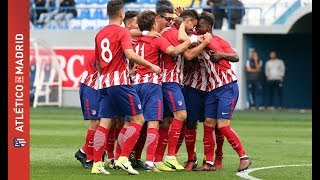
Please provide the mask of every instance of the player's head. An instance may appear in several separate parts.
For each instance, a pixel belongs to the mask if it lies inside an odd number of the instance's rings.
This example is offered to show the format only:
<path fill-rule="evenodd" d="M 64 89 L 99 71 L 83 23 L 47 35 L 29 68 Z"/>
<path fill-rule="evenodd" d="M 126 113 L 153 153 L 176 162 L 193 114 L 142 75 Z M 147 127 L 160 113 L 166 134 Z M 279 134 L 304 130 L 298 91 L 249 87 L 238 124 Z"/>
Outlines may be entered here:
<path fill-rule="evenodd" d="M 110 0 L 107 5 L 107 14 L 110 20 L 111 19 L 118 19 L 118 18 L 122 20 L 123 20 L 125 16 L 124 9 L 124 4 L 122 0 Z"/>
<path fill-rule="evenodd" d="M 165 5 L 163 5 L 159 7 L 156 11 L 157 16 L 156 17 L 156 22 L 158 25 L 160 29 L 161 30 L 162 30 L 167 27 L 169 27 L 172 23 L 174 18 L 173 17 L 173 10 L 169 7 Z"/>
<path fill-rule="evenodd" d="M 271 60 L 272 59 L 276 59 L 277 57 L 277 52 L 275 50 L 271 50 L 269 55 L 270 55 Z"/>
<path fill-rule="evenodd" d="M 189 32 L 193 31 L 194 27 L 197 25 L 199 17 L 198 13 L 194 10 L 184 10 L 180 15 L 180 16 L 184 21 L 187 20 L 186 23 L 186 31 Z"/>
<path fill-rule="evenodd" d="M 207 12 L 204 12 L 200 15 L 199 20 L 199 21 L 197 25 L 196 29 L 199 35 L 200 34 L 204 34 L 208 32 L 210 33 L 212 32 L 212 28 L 214 24 L 215 20 L 215 18 L 211 13 Z"/>
<path fill-rule="evenodd" d="M 138 29 L 137 18 L 137 17 L 139 13 L 138 11 L 126 11 L 124 20 L 123 21 L 125 25 L 125 27 L 129 29 L 129 30 L 134 29 Z"/>
<path fill-rule="evenodd" d="M 141 12 L 138 16 L 137 22 L 138 22 L 139 29 L 142 31 L 150 31 L 154 28 L 155 24 L 155 18 L 157 14 L 155 12 L 148 10 Z"/>

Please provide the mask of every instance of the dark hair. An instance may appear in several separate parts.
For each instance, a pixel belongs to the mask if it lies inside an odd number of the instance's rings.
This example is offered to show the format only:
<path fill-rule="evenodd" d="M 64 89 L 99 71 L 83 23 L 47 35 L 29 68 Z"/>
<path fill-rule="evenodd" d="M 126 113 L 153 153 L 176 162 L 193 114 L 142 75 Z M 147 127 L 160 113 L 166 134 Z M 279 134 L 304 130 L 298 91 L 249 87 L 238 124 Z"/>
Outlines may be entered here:
<path fill-rule="evenodd" d="M 124 7 L 124 4 L 122 0 L 112 0 L 108 2 L 107 7 L 107 14 L 109 17 L 110 18 L 114 18 L 118 16 L 120 12 Z"/>
<path fill-rule="evenodd" d="M 212 28 L 215 22 L 215 18 L 214 15 L 208 12 L 204 11 L 200 16 L 199 19 L 203 19 L 207 25 L 211 26 Z"/>
<path fill-rule="evenodd" d="M 198 13 L 194 10 L 185 10 L 180 14 L 180 18 L 181 16 L 184 20 L 190 17 L 198 20 L 199 18 L 199 17 Z"/>
<path fill-rule="evenodd" d="M 152 28 L 155 23 L 155 21 L 156 13 L 152 11 L 148 10 L 144 10 L 146 11 L 141 12 L 138 16 L 137 22 L 140 30 L 142 31 L 147 30 L 147 31 L 151 31 Z"/>
<path fill-rule="evenodd" d="M 126 11 L 124 20 L 122 21 L 125 23 L 135 17 L 138 16 L 139 12 L 137 11 L 132 11 L 128 10 L 130 11 Z"/>
<path fill-rule="evenodd" d="M 165 13 L 168 13 L 172 14 L 173 12 L 173 8 L 172 10 L 169 6 L 163 5 L 160 6 L 160 7 L 156 9 L 156 13 L 162 15 Z"/>

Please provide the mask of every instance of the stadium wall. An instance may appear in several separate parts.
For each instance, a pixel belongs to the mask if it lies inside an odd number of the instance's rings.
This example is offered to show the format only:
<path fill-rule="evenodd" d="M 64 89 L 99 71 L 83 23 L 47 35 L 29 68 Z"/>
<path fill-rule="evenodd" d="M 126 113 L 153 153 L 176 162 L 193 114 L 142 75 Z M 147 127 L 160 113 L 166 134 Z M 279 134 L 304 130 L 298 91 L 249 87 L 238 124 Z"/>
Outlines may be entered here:
<path fill-rule="evenodd" d="M 278 51 L 278 57 L 284 60 L 286 67 L 286 72 L 284 84 L 284 108 L 312 109 L 311 83 L 312 77 L 311 73 L 312 59 L 312 26 L 311 22 L 312 16 L 312 9 L 311 5 L 302 7 L 291 15 L 283 25 L 261 26 L 237 26 L 236 37 L 236 46 L 238 49 L 240 59 L 247 59 L 249 48 L 256 48 L 260 54 L 262 59 L 264 62 L 269 59 L 269 50 L 274 49 Z M 245 72 L 245 61 L 238 66 L 239 70 L 244 73 L 239 74 L 240 92 L 239 103 L 241 107 L 247 107 L 247 94 Z M 265 99 L 268 99 L 268 94 L 265 94 Z"/>

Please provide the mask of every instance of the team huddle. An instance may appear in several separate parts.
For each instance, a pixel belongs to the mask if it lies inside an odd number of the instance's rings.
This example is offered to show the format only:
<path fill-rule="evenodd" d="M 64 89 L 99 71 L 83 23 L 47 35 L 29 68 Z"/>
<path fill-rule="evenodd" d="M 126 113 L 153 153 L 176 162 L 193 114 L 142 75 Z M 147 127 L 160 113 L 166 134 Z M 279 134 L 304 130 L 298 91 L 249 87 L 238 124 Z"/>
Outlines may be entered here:
<path fill-rule="evenodd" d="M 230 126 L 231 117 L 239 95 L 237 77 L 231 68 L 230 62 L 238 62 L 239 58 L 237 54 L 225 40 L 213 34 L 212 29 L 215 19 L 211 13 L 205 11 L 199 15 L 197 11 L 181 8 L 177 8 L 173 10 L 166 6 L 159 7 L 155 12 L 148 10 L 140 12 L 132 11 L 124 12 L 124 5 L 122 0 L 111 0 L 107 6 L 107 12 L 109 19 L 109 24 L 99 31 L 95 38 L 95 54 L 85 62 L 85 70 L 82 74 L 80 88 L 80 98 L 83 115 L 85 120 L 90 120 L 90 125 L 87 132 L 85 143 L 75 155 L 85 168 L 91 168 L 91 174 L 110 174 L 105 168 L 105 162 L 110 167 L 116 169 L 120 168 L 134 175 L 138 174 L 137 168 L 154 172 L 183 170 L 188 171 L 214 171 L 222 167 L 224 137 L 240 157 L 239 172 L 249 168 L 251 161 L 244 149 L 237 134 Z M 202 164 L 199 168 L 195 146 L 198 121 L 203 122 L 203 131 L 204 159 Z M 175 159 L 184 138 L 188 156 L 183 166 Z M 146 162 L 141 162 L 141 154 L 145 146 L 146 152 Z M 167 152 L 164 158 L 166 148 Z"/>

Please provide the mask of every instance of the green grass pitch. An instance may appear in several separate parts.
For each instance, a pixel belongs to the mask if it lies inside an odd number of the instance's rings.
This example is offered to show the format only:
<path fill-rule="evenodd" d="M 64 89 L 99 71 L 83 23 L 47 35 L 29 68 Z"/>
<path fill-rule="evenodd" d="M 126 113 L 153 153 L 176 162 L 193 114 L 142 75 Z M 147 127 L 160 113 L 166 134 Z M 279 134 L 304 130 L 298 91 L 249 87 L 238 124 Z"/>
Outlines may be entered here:
<path fill-rule="evenodd" d="M 66 108 L 40 107 L 31 110 L 31 179 L 46 180 L 52 179 L 63 180 L 69 179 L 82 180 L 86 179 L 90 180 L 107 179 L 185 179 L 242 179 L 236 175 L 236 170 L 239 164 L 239 160 L 237 155 L 226 140 L 224 143 L 224 154 L 223 169 L 212 172 L 166 172 L 156 173 L 139 171 L 139 176 L 129 176 L 124 170 L 113 170 L 107 168 L 111 175 L 91 174 L 89 169 L 84 169 L 79 162 L 74 158 L 74 154 L 83 144 L 88 123 L 82 119 L 81 108 Z M 311 113 L 287 112 L 259 112 L 235 111 L 233 115 L 232 126 L 238 134 L 248 155 L 249 155 L 254 163 L 249 168 L 254 168 L 281 165 L 306 164 L 312 164 L 312 118 Z M 302 167 L 285 167 L 255 171 L 249 174 L 255 178 L 272 180 L 277 179 L 312 179 L 312 166 L 304 166 Z M 197 140 L 196 145 L 199 162 L 202 162 L 203 152 L 203 143 L 202 145 L 203 132 L 202 123 L 200 123 L 197 132 Z M 178 157 L 179 162 L 183 164 L 187 156 L 184 142 L 180 149 Z M 145 158 L 145 150 L 142 155 L 143 159 Z"/>

